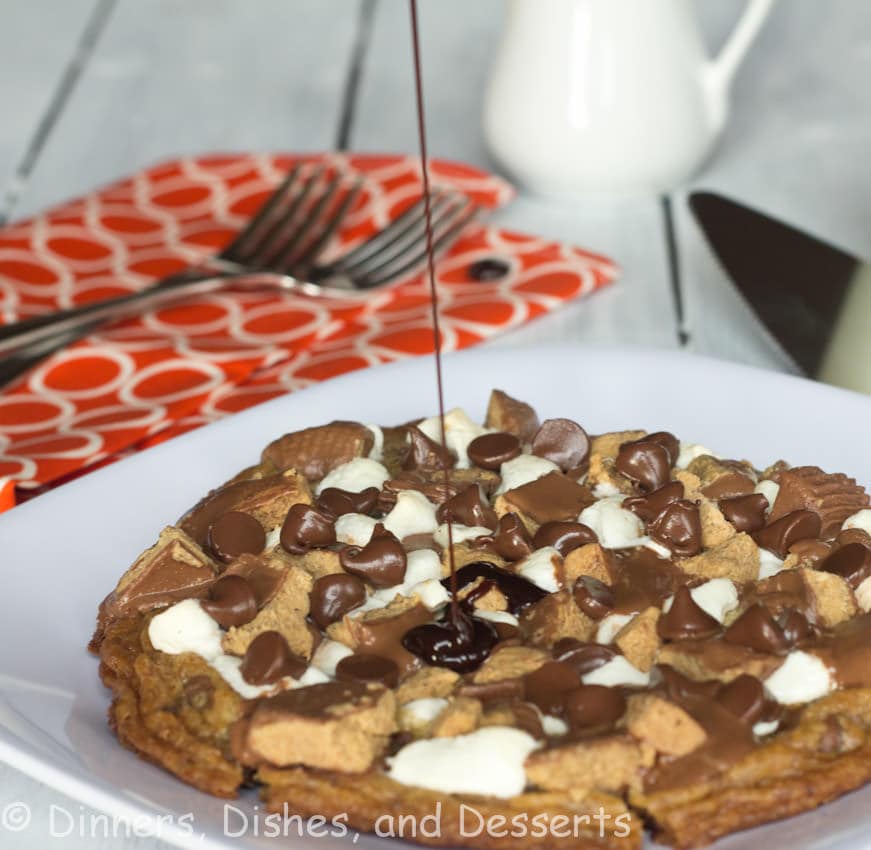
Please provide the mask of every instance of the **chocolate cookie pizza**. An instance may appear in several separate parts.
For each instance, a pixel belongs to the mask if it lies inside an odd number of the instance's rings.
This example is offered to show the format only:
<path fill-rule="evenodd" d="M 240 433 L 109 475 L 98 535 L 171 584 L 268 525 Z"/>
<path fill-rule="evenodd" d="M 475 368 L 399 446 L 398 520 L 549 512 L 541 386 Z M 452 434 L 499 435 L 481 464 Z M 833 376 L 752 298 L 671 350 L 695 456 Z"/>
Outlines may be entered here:
<path fill-rule="evenodd" d="M 639 848 L 646 828 L 678 849 L 702 846 L 725 834 L 812 808 L 871 780 L 871 510 L 865 490 L 845 474 L 779 461 L 763 470 L 663 432 L 635 430 L 590 436 L 572 419 L 540 420 L 530 405 L 494 390 L 483 426 L 458 409 L 439 416 L 395 428 L 339 421 L 281 436 L 263 450 L 260 461 L 202 499 L 135 561 L 101 605 L 91 649 L 101 657 L 100 676 L 113 694 L 109 721 L 123 744 L 203 791 L 227 798 L 255 785 L 272 811 L 343 819 L 349 827 L 442 846 Z M 385 831 L 385 823 L 419 824 L 420 830 Z"/>

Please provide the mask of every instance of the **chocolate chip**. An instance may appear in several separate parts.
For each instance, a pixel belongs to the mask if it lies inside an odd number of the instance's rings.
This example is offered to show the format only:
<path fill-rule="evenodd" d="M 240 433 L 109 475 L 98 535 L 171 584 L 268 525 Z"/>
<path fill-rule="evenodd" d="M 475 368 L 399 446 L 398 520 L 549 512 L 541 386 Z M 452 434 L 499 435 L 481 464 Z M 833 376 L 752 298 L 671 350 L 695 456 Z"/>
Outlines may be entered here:
<path fill-rule="evenodd" d="M 451 522 L 460 523 L 467 526 L 478 526 L 496 530 L 499 521 L 495 511 L 482 500 L 479 485 L 473 484 L 460 493 L 443 503 L 437 510 L 437 518 L 440 523 Z"/>
<path fill-rule="evenodd" d="M 854 542 L 840 547 L 830 554 L 819 564 L 818 569 L 841 576 L 855 590 L 866 579 L 871 575 L 871 550 L 860 543 Z"/>
<path fill-rule="evenodd" d="M 723 687 L 717 695 L 717 702 L 728 711 L 749 725 L 753 724 L 761 717 L 766 706 L 766 698 L 763 686 L 760 680 L 748 674 L 742 674 Z"/>
<path fill-rule="evenodd" d="M 217 580 L 210 589 L 209 598 L 201 603 L 201 607 L 222 627 L 226 629 L 241 626 L 253 620 L 257 613 L 257 602 L 255 593 L 249 582 L 243 577 L 236 575 L 225 575 Z"/>
<path fill-rule="evenodd" d="M 242 554 L 260 554 L 266 545 L 266 535 L 260 523 L 252 515 L 237 511 L 229 511 L 218 518 L 209 526 L 207 541 L 208 547 L 219 561 L 227 563 Z"/>
<path fill-rule="evenodd" d="M 821 528 L 821 520 L 818 514 L 811 510 L 798 509 L 787 514 L 752 534 L 753 538 L 758 545 L 775 553 L 778 557 L 785 558 L 791 545 L 800 540 L 815 538 L 819 536 Z"/>
<path fill-rule="evenodd" d="M 509 561 L 514 561 L 522 559 L 532 553 L 534 547 L 530 536 L 524 525 L 517 515 L 513 513 L 507 513 L 500 518 L 494 538 L 494 547 L 498 555 Z"/>
<path fill-rule="evenodd" d="M 472 440 L 467 447 L 467 453 L 471 461 L 481 468 L 499 471 L 501 464 L 518 456 L 521 452 L 521 445 L 519 439 L 514 435 L 504 432 L 497 432 L 479 436 Z"/>
<path fill-rule="evenodd" d="M 668 482 L 672 464 L 669 452 L 660 443 L 643 438 L 639 440 L 623 443 L 620 447 L 615 464 L 616 470 L 638 486 L 642 491 L 649 492 L 657 490 Z"/>
<path fill-rule="evenodd" d="M 502 260 L 494 258 L 485 258 L 474 262 L 469 267 L 468 272 L 471 279 L 480 282 L 492 281 L 500 279 L 507 275 L 510 270 L 510 265 L 506 262 Z"/>
<path fill-rule="evenodd" d="M 452 468 L 456 462 L 452 453 L 444 446 L 428 437 L 421 429 L 415 426 L 411 426 L 406 429 L 409 437 L 409 450 L 404 463 L 404 468 L 410 470 L 440 470 Z"/>
<path fill-rule="evenodd" d="M 569 419 L 558 418 L 545 420 L 532 439 L 532 454 L 554 462 L 563 472 L 580 466 L 588 460 L 590 448 L 590 439 L 584 429 L 577 423 Z"/>
<path fill-rule="evenodd" d="M 407 556 L 404 548 L 394 536 L 388 533 L 381 536 L 374 536 L 365 547 L 347 546 L 340 551 L 340 564 L 346 571 L 367 580 L 376 587 L 390 587 L 401 583 L 404 579 L 407 563 Z"/>
<path fill-rule="evenodd" d="M 581 685 L 580 676 L 572 665 L 557 661 L 550 661 L 523 677 L 526 699 L 537 706 L 545 714 L 559 715 L 563 714 L 563 707 L 566 696 Z"/>
<path fill-rule="evenodd" d="M 754 532 L 764 527 L 769 504 L 767 499 L 762 493 L 750 493 L 752 494 L 723 499 L 718 502 L 718 507 L 725 517 L 738 532 Z"/>
<path fill-rule="evenodd" d="M 598 538 L 594 531 L 587 526 L 581 523 L 565 521 L 554 521 L 543 524 L 537 531 L 533 539 L 533 545 L 537 549 L 549 546 L 556 548 L 560 555 L 564 557 L 573 550 L 587 544 L 598 542 Z"/>
<path fill-rule="evenodd" d="M 242 678 L 248 683 L 254 685 L 272 684 L 287 675 L 297 679 L 307 670 L 307 661 L 292 653 L 285 638 L 278 631 L 267 631 L 258 635 L 248 646 L 240 667 Z"/>
<path fill-rule="evenodd" d="M 627 706 L 625 697 L 619 688 L 591 684 L 581 686 L 566 696 L 564 712 L 571 728 L 583 730 L 602 727 L 610 727 L 624 715 Z"/>
<path fill-rule="evenodd" d="M 680 450 L 680 445 L 679 441 L 671 432 L 659 431 L 648 434 L 641 440 L 657 443 L 665 449 L 669 456 L 669 460 L 670 466 L 674 466 L 678 459 Z"/>
<path fill-rule="evenodd" d="M 351 513 L 369 514 L 376 506 L 380 491 L 373 486 L 356 493 L 337 488 L 327 488 L 322 491 L 316 501 L 316 505 L 319 509 L 336 517 Z"/>
<path fill-rule="evenodd" d="M 697 604 L 694 600 L 688 587 L 684 586 L 676 590 L 670 610 L 659 618 L 657 625 L 657 631 L 662 640 L 679 641 L 693 639 L 702 639 L 711 637 L 719 632 L 721 628 L 720 623 Z"/>
<path fill-rule="evenodd" d="M 789 650 L 790 642 L 784 634 L 783 630 L 765 607 L 758 603 L 751 606 L 726 629 L 723 638 L 726 642 L 750 648 L 758 652 L 779 654 Z"/>
<path fill-rule="evenodd" d="M 323 575 L 314 582 L 310 596 L 310 610 L 313 621 L 322 628 L 340 620 L 345 614 L 363 604 L 367 598 L 366 587 L 362 579 L 356 576 L 343 573 Z"/>
<path fill-rule="evenodd" d="M 336 679 L 342 681 L 381 684 L 389 688 L 397 687 L 399 680 L 399 668 L 394 660 L 377 655 L 366 653 L 355 653 L 340 660 L 336 667 Z"/>
<path fill-rule="evenodd" d="M 301 554 L 316 546 L 327 546 L 336 542 L 334 523 L 334 516 L 323 509 L 305 504 L 296 504 L 291 507 L 283 523 L 280 534 L 280 544 L 288 552 L 294 554 Z"/>
<path fill-rule="evenodd" d="M 573 590 L 574 599 L 579 609 L 593 620 L 599 621 L 612 612 L 615 600 L 612 589 L 600 580 L 590 576 L 580 576 L 575 583 Z"/>
<path fill-rule="evenodd" d="M 614 658 L 618 654 L 616 650 L 607 645 L 594 643 L 586 643 L 573 638 L 563 638 L 555 644 L 552 651 L 553 656 L 556 660 L 570 664 L 581 677 L 603 666 Z"/>
<path fill-rule="evenodd" d="M 650 522 L 670 504 L 683 498 L 684 492 L 684 484 L 679 481 L 670 481 L 670 482 L 645 495 L 634 496 L 624 499 L 622 507 L 633 512 L 645 523 Z"/>
<path fill-rule="evenodd" d="M 700 553 L 702 546 L 702 530 L 698 504 L 688 500 L 681 499 L 667 505 L 648 525 L 648 533 L 656 541 L 666 546 L 679 556 L 688 557 Z"/>

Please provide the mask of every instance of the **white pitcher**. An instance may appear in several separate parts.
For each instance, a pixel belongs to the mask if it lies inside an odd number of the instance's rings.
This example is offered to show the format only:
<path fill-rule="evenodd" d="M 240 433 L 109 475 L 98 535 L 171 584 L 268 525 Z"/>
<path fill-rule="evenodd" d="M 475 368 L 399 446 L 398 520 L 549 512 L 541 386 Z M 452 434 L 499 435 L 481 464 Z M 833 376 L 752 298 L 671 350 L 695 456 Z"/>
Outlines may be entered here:
<path fill-rule="evenodd" d="M 502 39 L 489 80 L 484 112 L 484 133 L 493 158 L 529 190 L 548 195 L 576 195 L 583 192 L 658 193 L 679 185 L 702 163 L 724 125 L 728 109 L 729 88 L 736 70 L 775 0 L 750 0 L 727 43 L 715 59 L 708 58 L 699 27 L 694 0 L 510 0 Z"/>

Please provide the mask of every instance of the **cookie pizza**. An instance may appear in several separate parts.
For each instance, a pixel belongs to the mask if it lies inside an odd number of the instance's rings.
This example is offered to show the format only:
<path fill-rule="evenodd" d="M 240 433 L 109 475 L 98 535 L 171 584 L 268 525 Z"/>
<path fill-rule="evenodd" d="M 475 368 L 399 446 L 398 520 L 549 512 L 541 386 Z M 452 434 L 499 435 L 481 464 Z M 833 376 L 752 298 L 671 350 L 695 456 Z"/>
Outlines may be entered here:
<path fill-rule="evenodd" d="M 199 789 L 224 798 L 255 786 L 271 811 L 343 819 L 354 830 L 383 832 L 384 818 L 431 824 L 400 837 L 435 845 L 504 848 L 639 848 L 646 829 L 674 848 L 701 847 L 728 833 L 811 809 L 871 780 L 871 509 L 866 491 L 846 474 L 777 461 L 766 468 L 718 454 L 672 433 L 634 430 L 590 436 L 572 419 L 540 419 L 531 406 L 494 390 L 482 425 L 458 409 L 438 416 L 392 428 L 342 420 L 284 435 L 264 448 L 259 462 L 204 497 L 141 554 L 101 605 L 91 649 L 100 656 L 100 677 L 112 693 L 109 721 L 122 744 Z"/>

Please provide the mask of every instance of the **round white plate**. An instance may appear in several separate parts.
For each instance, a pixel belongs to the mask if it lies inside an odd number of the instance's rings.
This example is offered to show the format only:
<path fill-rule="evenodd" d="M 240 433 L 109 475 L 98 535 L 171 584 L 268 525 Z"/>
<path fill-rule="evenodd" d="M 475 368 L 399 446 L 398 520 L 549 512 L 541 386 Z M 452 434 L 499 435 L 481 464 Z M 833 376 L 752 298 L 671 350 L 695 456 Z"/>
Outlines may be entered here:
<path fill-rule="evenodd" d="M 276 839 L 253 837 L 259 811 L 255 794 L 246 794 L 227 811 L 224 802 L 199 793 L 121 748 L 106 726 L 107 695 L 97 677 L 97 662 L 85 652 L 98 603 L 140 551 L 209 489 L 256 460 L 263 445 L 280 433 L 341 418 L 391 425 L 435 412 L 434 365 L 430 357 L 354 373 L 273 401 L 147 451 L 55 490 L 0 516 L 1 620 L 4 645 L 0 658 L 0 758 L 62 792 L 118 817 L 140 818 L 145 832 L 159 814 L 173 817 L 159 828 L 160 837 L 184 847 L 277 846 Z M 533 404 L 542 417 L 572 416 L 592 433 L 637 427 L 669 430 L 685 440 L 702 443 L 723 456 L 747 458 L 761 466 L 782 457 L 795 464 L 815 463 L 830 471 L 844 471 L 871 485 L 871 454 L 867 447 L 871 409 L 868 398 L 804 380 L 669 351 L 559 348 L 513 351 L 477 349 L 445 358 L 447 404 L 463 406 L 473 418 L 482 419 L 490 388 L 498 387 Z M 856 850 L 867 846 L 871 787 L 807 815 L 723 840 L 716 847 L 743 850 L 766 846 L 796 850 Z M 351 847 L 349 839 L 299 838 L 294 831 L 280 846 L 330 848 Z M 363 835 L 357 846 L 385 848 L 383 841 Z M 244 836 L 234 837 L 245 817 L 249 820 Z"/>

